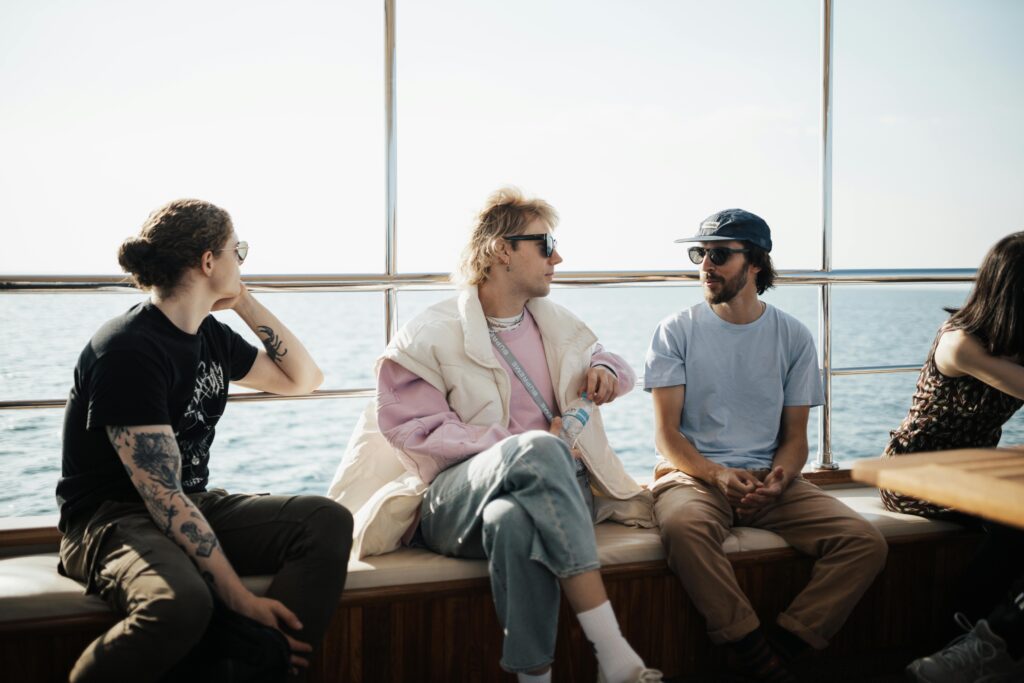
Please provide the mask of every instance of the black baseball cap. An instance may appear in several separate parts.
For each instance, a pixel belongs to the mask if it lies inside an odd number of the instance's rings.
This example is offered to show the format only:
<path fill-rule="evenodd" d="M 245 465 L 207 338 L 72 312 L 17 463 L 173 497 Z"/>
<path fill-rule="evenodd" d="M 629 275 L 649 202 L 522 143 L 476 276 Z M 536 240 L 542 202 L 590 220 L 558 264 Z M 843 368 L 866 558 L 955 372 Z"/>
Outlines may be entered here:
<path fill-rule="evenodd" d="M 770 229 L 766 222 L 758 216 L 745 210 L 733 208 L 720 211 L 711 215 L 701 222 L 698 235 L 688 238 L 676 239 L 675 243 L 688 242 L 706 242 L 734 240 L 748 242 L 768 252 L 772 250 L 772 243 Z"/>

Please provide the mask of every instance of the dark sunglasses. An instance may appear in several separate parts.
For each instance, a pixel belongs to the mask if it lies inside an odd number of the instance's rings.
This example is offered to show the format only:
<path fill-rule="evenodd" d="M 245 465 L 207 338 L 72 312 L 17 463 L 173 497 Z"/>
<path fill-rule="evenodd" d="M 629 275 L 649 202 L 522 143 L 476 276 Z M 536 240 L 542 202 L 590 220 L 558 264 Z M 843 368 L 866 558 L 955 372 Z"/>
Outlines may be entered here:
<path fill-rule="evenodd" d="M 215 250 L 216 253 L 227 250 L 234 250 L 239 264 L 241 265 L 245 260 L 247 256 L 249 248 L 247 241 L 240 241 L 233 247 L 231 247 Z"/>
<path fill-rule="evenodd" d="M 715 265 L 720 266 L 727 262 L 732 254 L 749 252 L 748 248 L 735 248 L 721 247 L 707 248 L 696 246 L 688 248 L 688 254 L 691 261 L 695 264 L 700 264 L 703 262 L 705 255 L 709 255 L 711 262 Z"/>
<path fill-rule="evenodd" d="M 519 235 L 503 237 L 508 241 L 543 241 L 541 248 L 543 254 L 546 258 L 550 258 L 554 251 L 557 245 L 557 240 L 549 233 L 543 233 L 541 234 Z"/>

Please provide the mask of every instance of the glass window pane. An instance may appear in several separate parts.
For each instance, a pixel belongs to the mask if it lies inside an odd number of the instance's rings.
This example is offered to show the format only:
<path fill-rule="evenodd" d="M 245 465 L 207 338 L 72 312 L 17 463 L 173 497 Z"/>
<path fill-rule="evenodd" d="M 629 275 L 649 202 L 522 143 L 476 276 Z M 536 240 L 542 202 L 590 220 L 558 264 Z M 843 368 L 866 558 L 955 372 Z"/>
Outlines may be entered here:
<path fill-rule="evenodd" d="M 701 289 L 693 286 L 667 287 L 555 287 L 550 295 L 552 300 L 569 309 L 591 327 L 606 349 L 622 356 L 642 379 L 645 355 L 655 328 L 660 320 L 671 314 L 701 301 Z M 625 397 L 602 410 L 610 442 L 632 476 L 646 479 L 651 476 L 655 457 L 653 413 L 650 396 L 638 387 Z M 817 287 L 791 286 L 772 289 L 766 298 L 774 305 L 797 317 L 816 334 Z M 402 292 L 399 298 L 400 319 L 403 324 L 425 307 L 452 295 L 453 292 Z M 809 439 L 812 460 L 817 448 L 818 410 L 810 416 Z"/>
<path fill-rule="evenodd" d="M 378 292 L 319 292 L 309 293 L 281 292 L 277 293 L 256 293 L 257 297 L 302 341 L 326 376 L 321 389 L 365 388 L 374 386 L 373 363 L 384 347 L 384 317 L 383 296 Z M 226 311 L 218 311 L 214 315 L 237 331 L 251 343 L 257 346 L 263 345 L 256 336 L 235 313 Z"/>
<path fill-rule="evenodd" d="M 0 294 L 0 318 L 6 322 L 10 347 L 15 350 L 0 367 L 0 400 L 67 398 L 73 379 L 73 370 L 79 354 L 90 338 L 104 322 L 122 313 L 145 296 L 131 289 L 124 293 Z M 341 293 L 256 293 L 257 297 L 297 335 L 325 373 L 324 389 L 373 387 L 372 365 L 384 345 L 383 299 L 377 292 Z M 236 330 L 252 344 L 261 345 L 254 333 L 232 311 L 218 311 L 215 316 Z"/>
<path fill-rule="evenodd" d="M 232 403 L 219 428 L 214 460 L 212 485 L 238 490 L 296 493 L 324 493 L 366 399 Z M 16 294 L 0 295 L 0 316 L 8 325 L 10 348 L 22 350 L 0 366 L 0 400 L 65 399 L 72 383 L 74 365 L 84 345 L 99 326 L 146 296 L 128 289 L 114 293 Z M 379 292 L 358 293 L 258 293 L 258 297 L 300 337 L 326 374 L 324 388 L 364 388 L 373 386 L 372 364 L 383 347 L 383 302 Z M 0 410 L 0 517 L 56 513 L 53 490 L 60 473 L 62 410 Z M 252 343 L 258 343 L 253 333 L 231 312 L 218 312 L 216 316 L 237 330 Z"/>
<path fill-rule="evenodd" d="M 674 239 L 696 233 L 699 221 L 714 211 L 738 205 L 763 215 L 775 229 L 777 265 L 787 268 L 812 268 L 820 266 L 820 222 L 819 215 L 820 3 L 810 0 L 710 3 L 697 0 L 632 3 L 527 0 L 513 4 L 448 0 L 430 3 L 405 3 L 399 6 L 399 261 L 402 271 L 448 271 L 454 266 L 475 213 L 493 189 L 511 183 L 552 202 L 563 218 L 559 235 L 565 270 L 604 269 L 693 268 Z"/>
<path fill-rule="evenodd" d="M 919 365 L 924 363 L 940 326 L 950 316 L 943 308 L 961 306 L 969 291 L 969 285 L 889 285 L 885 286 L 838 286 L 833 288 L 833 363 L 836 368 L 866 366 L 902 365 Z M 888 443 L 890 430 L 897 428 L 909 410 L 919 373 L 915 372 L 878 375 L 840 376 L 833 378 L 832 432 L 834 457 L 841 459 L 878 456 Z M 1002 444 L 1024 443 L 1024 411 L 1009 421 L 1004 431 Z"/>
<path fill-rule="evenodd" d="M 906 416 L 911 404 L 918 376 L 916 372 L 896 374 L 834 377 L 832 386 L 833 400 L 832 449 L 836 460 L 842 460 L 880 456 L 889 441 L 889 432 L 898 427 Z M 1000 445 L 1024 445 L 1024 411 L 1019 411 L 1004 427 Z"/>
<path fill-rule="evenodd" d="M 0 401 L 32 399 L 66 399 L 73 383 L 73 371 L 79 355 L 89 340 L 102 324 L 146 298 L 140 291 L 127 289 L 119 292 L 91 293 L 0 293 L 0 320 L 4 321 L 11 351 L 0 367 Z"/>
<path fill-rule="evenodd" d="M 4 217 L 4 247 L 0 254 L 0 273 L 117 273 L 116 251 L 123 238 L 137 231 L 151 210 L 176 197 L 200 197 L 229 210 L 240 236 L 253 245 L 246 272 L 378 272 L 384 269 L 383 18 L 383 3 L 266 2 L 203 2 L 188 0 L 162 6 L 120 1 L 43 3 L 14 0 L 0 6 L 0 92 L 0 210 Z"/>
<path fill-rule="evenodd" d="M 435 304 L 453 297 L 458 293 L 454 290 L 447 289 L 445 290 L 403 290 L 399 292 L 397 299 L 397 323 L 399 329 L 426 309 Z"/>
<path fill-rule="evenodd" d="M 909 409 L 917 378 L 917 373 L 901 373 L 897 374 L 834 377 L 832 381 L 832 452 L 836 461 L 881 455 L 888 441 L 889 431 L 897 428 Z"/>
<path fill-rule="evenodd" d="M 833 286 L 832 339 L 834 368 L 885 365 L 901 365 L 922 364 L 926 358 L 939 327 L 950 316 L 943 308 L 961 306 L 970 288 L 966 285 L 856 286 Z"/>
<path fill-rule="evenodd" d="M 696 286 L 665 286 L 661 287 L 624 287 L 552 288 L 551 300 L 568 308 L 593 329 L 604 346 L 609 350 L 623 356 L 642 377 L 645 355 L 657 324 L 665 317 L 703 301 L 702 290 Z M 808 327 L 817 342 L 817 306 L 818 288 L 811 286 L 784 286 L 769 290 L 764 297 L 765 301 L 796 317 Z"/>
<path fill-rule="evenodd" d="M 55 490 L 61 469 L 61 434 L 63 419 L 63 410 L 48 409 L 44 410 L 0 410 L 0 518 L 56 514 Z"/>
<path fill-rule="evenodd" d="M 958 1 L 954 0 L 863 0 L 835 3 L 835 119 L 834 266 L 838 268 L 898 268 L 977 267 L 988 248 L 1003 235 L 1021 229 L 1020 216 L 1024 214 L 1024 131 L 1019 122 L 1024 119 L 1024 42 L 1019 39 L 1024 22 L 1024 3 L 995 0 Z"/>
<path fill-rule="evenodd" d="M 216 442 L 212 449 L 210 486 L 225 488 L 231 492 L 307 494 L 325 494 L 356 422 L 366 403 L 366 399 L 326 399 L 248 403 L 231 402 L 217 428 Z M 0 411 L 0 517 L 57 514 L 54 492 L 61 465 L 61 432 L 63 410 Z"/>
<path fill-rule="evenodd" d="M 325 495 L 359 417 L 370 399 L 355 398 L 247 403 L 231 403 L 217 429 L 217 440 L 211 452 L 211 486 L 219 486 L 233 492 L 262 492 Z"/>

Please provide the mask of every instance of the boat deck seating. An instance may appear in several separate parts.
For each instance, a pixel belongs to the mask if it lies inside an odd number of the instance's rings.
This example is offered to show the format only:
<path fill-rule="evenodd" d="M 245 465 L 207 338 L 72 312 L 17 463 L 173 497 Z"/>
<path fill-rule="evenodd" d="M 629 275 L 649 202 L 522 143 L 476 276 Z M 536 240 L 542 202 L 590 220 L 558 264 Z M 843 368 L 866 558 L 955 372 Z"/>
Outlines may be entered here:
<path fill-rule="evenodd" d="M 501 638 L 490 600 L 486 562 L 446 558 L 422 549 L 402 549 L 390 554 L 351 561 L 345 593 L 319 656 L 311 670 L 311 680 L 508 680 L 497 668 Z M 82 585 L 58 574 L 56 548 L 43 548 L 44 552 L 0 558 L 0 666 L 5 672 L 20 671 L 13 680 L 55 680 L 63 677 L 83 646 L 117 619 L 100 598 L 85 595 Z M 852 640 L 871 647 L 905 647 L 927 641 L 929 615 L 939 618 L 943 596 L 977 539 L 954 524 L 890 512 L 882 507 L 875 488 L 847 487 L 828 490 L 877 527 L 890 542 L 890 564 L 865 599 L 896 601 L 923 612 L 912 619 L 897 614 L 883 630 L 868 614 L 874 636 L 857 635 Z M 610 522 L 597 525 L 596 534 L 608 591 L 627 636 L 648 660 L 673 674 L 692 673 L 714 663 L 699 652 L 680 656 L 680 643 L 689 639 L 705 643 L 701 620 L 666 567 L 658 530 L 629 528 Z M 743 587 L 759 612 L 778 612 L 808 580 L 811 562 L 770 531 L 737 527 L 724 544 Z M 559 660 L 568 659 L 569 665 L 556 668 L 556 680 L 594 680 L 593 660 L 565 604 L 560 619 Z M 256 592 L 265 592 L 270 577 L 247 577 L 243 580 Z M 908 597 L 922 604 L 907 604 Z"/>

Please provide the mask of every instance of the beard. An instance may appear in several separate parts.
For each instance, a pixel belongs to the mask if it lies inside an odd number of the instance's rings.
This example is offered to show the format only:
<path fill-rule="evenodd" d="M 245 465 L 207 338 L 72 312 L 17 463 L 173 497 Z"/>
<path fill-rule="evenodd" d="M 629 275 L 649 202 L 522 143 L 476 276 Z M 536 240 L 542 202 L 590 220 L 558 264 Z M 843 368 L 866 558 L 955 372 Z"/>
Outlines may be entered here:
<path fill-rule="evenodd" d="M 748 268 L 745 267 L 742 271 L 732 278 L 728 280 L 717 277 L 705 276 L 705 280 L 711 281 L 720 282 L 721 286 L 717 293 L 707 288 L 704 289 L 704 294 L 706 301 L 710 304 L 721 304 L 730 302 L 746 285 L 748 278 Z"/>

